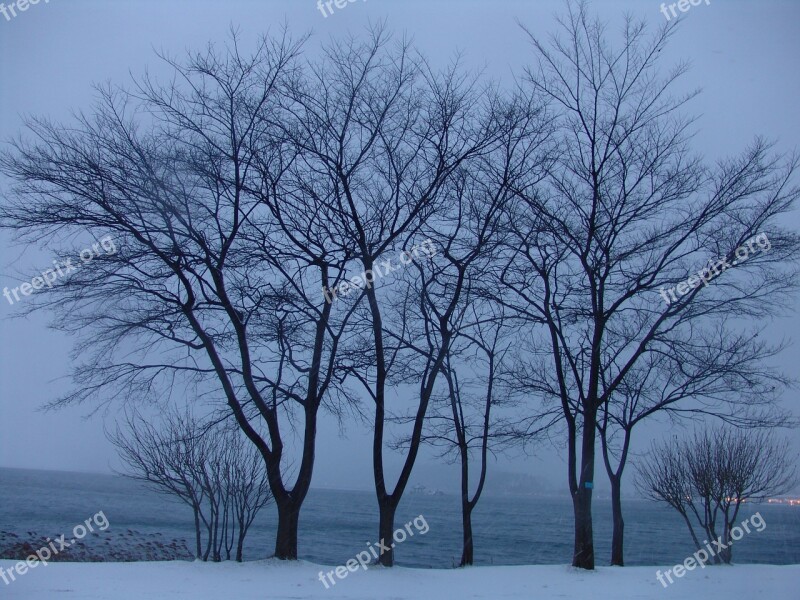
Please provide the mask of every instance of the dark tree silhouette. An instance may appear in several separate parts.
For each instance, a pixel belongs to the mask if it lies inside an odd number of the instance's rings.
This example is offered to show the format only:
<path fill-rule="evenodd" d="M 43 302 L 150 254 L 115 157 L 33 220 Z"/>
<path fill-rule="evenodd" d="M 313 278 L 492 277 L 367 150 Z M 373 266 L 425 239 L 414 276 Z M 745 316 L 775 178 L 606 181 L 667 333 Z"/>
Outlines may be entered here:
<path fill-rule="evenodd" d="M 330 209 L 328 227 L 355 260 L 346 274 L 345 285 L 325 290 L 331 302 L 359 308 L 347 346 L 342 348 L 342 372 L 373 404 L 373 473 L 379 510 L 379 539 L 390 543 L 394 530 L 394 517 L 416 460 L 424 417 L 449 343 L 449 332 L 431 359 L 418 384 L 418 402 L 409 449 L 395 486 L 388 486 L 384 466 L 387 391 L 391 392 L 398 351 L 386 333 L 385 315 L 395 298 L 397 271 L 406 268 L 401 253 L 425 242 L 418 232 L 422 224 L 442 210 L 448 180 L 465 162 L 484 153 L 501 137 L 502 121 L 496 116 L 491 91 L 483 90 L 456 65 L 443 73 L 436 73 L 404 41 L 396 45 L 382 27 L 374 27 L 366 43 L 351 39 L 325 47 L 322 60 L 295 89 L 288 108 L 295 117 L 290 128 L 292 138 L 301 150 L 303 166 L 313 184 L 313 194 L 325 199 Z M 383 566 L 393 566 L 394 552 L 384 550 L 378 559 Z M 457 306 L 455 301 L 443 308 L 442 318 L 447 321 Z"/>
<path fill-rule="evenodd" d="M 19 184 L 0 211 L 2 226 L 13 228 L 22 241 L 38 241 L 61 250 L 72 240 L 110 235 L 121 250 L 94 260 L 91 267 L 70 274 L 37 298 L 37 304 L 57 312 L 56 327 L 77 334 L 76 390 L 53 404 L 59 406 L 93 397 L 139 401 L 148 395 L 167 399 L 178 384 L 221 401 L 264 458 L 278 511 L 275 557 L 296 559 L 299 512 L 308 490 L 313 470 L 318 413 L 327 396 L 327 407 L 338 414 L 342 400 L 334 376 L 335 349 L 348 315 L 325 301 L 321 290 L 332 284 L 330 273 L 341 271 L 345 255 L 320 218 L 327 208 L 320 198 L 298 197 L 296 147 L 286 141 L 284 101 L 298 73 L 299 42 L 286 35 L 262 39 L 252 56 L 241 55 L 235 34 L 226 49 L 193 54 L 183 63 L 164 58 L 175 76 L 164 85 L 145 75 L 132 92 L 103 88 L 93 112 L 67 128 L 38 118 L 29 122 L 30 139 L 20 139 L 0 159 L 0 169 Z M 285 454 L 287 422 L 300 434 L 298 462 Z M 294 482 L 285 480 L 288 464 L 298 465 Z"/>
<path fill-rule="evenodd" d="M 492 274 L 504 250 L 502 237 L 506 205 L 515 194 L 512 185 L 523 173 L 531 178 L 530 164 L 544 159 L 538 158 L 550 132 L 540 106 L 520 97 L 496 99 L 498 143 L 489 151 L 470 159 L 452 175 L 444 187 L 445 205 L 422 223 L 418 231 L 439 251 L 430 263 L 414 263 L 404 278 L 407 286 L 398 310 L 385 324 L 388 336 L 401 357 L 409 349 L 406 380 L 430 382 L 437 364 L 443 378 L 438 386 L 419 389 L 420 404 L 433 405 L 427 420 L 430 431 L 424 432 L 419 412 L 401 421 L 417 424 L 413 435 L 400 438 L 398 446 L 410 447 L 421 442 L 444 448 L 444 455 L 454 451 L 460 464 L 463 543 L 461 566 L 474 564 L 472 514 L 481 496 L 486 479 L 490 438 L 506 441 L 507 437 L 495 431 L 505 427 L 505 419 L 492 419 L 492 409 L 499 401 L 497 388 L 512 329 L 505 308 L 494 300 L 496 279 Z M 479 457 L 475 487 L 470 484 L 470 456 L 475 451 Z"/>
<path fill-rule="evenodd" d="M 575 525 L 573 566 L 594 569 L 592 509 L 598 422 L 606 405 L 649 350 L 667 349 L 673 330 L 689 328 L 693 320 L 725 314 L 760 316 L 787 299 L 796 282 L 796 266 L 783 268 L 797 257 L 797 236 L 781 227 L 780 218 L 797 200 L 796 157 L 772 156 L 770 145 L 758 140 L 740 156 L 707 168 L 690 151 L 692 119 L 681 115 L 692 94 L 675 97 L 670 93 L 686 68 L 665 69 L 660 58 L 677 25 L 666 24 L 650 36 L 644 23 L 627 17 L 617 47 L 602 21 L 591 16 L 584 2 L 570 2 L 559 34 L 546 43 L 530 35 L 539 63 L 528 70 L 529 92 L 548 99 L 557 133 L 545 185 L 531 186 L 519 182 L 518 202 L 507 223 L 514 254 L 500 277 L 512 297 L 508 305 L 531 325 L 519 346 L 527 346 L 516 367 L 520 388 L 545 403 L 532 412 L 550 416 L 554 406 L 561 409 Z M 771 241 L 771 250 L 762 252 L 753 240 L 760 235 Z M 716 261 L 703 280 L 695 274 L 710 260 Z M 747 262 L 735 254 L 747 243 Z"/>

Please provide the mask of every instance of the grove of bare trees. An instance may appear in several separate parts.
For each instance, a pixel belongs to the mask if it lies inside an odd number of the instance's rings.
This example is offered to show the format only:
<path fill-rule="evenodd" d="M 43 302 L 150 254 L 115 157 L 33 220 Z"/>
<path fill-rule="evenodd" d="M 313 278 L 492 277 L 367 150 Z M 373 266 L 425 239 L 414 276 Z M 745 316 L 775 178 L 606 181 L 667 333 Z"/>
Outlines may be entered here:
<path fill-rule="evenodd" d="M 491 450 L 549 438 L 563 453 L 574 518 L 573 566 L 594 569 L 593 488 L 602 467 L 611 482 L 614 518 L 611 564 L 624 565 L 623 475 L 640 421 L 716 419 L 745 428 L 789 425 L 780 400 L 790 381 L 769 362 L 784 348 L 757 337 L 763 321 L 781 312 L 797 287 L 799 237 L 782 223 L 798 198 L 797 159 L 759 138 L 738 154 L 710 163 L 693 151 L 693 92 L 682 91 L 687 68 L 662 59 L 679 21 L 653 30 L 629 16 L 618 35 L 581 2 L 570 2 L 548 42 L 530 33 L 529 67 L 511 84 L 492 83 L 457 60 L 440 68 L 382 25 L 318 48 L 284 30 L 247 45 L 239 35 L 182 58 L 160 55 L 163 76 L 146 74 L 125 87 L 99 86 L 96 103 L 67 125 L 36 117 L 0 156 L 0 170 L 12 183 L 0 203 L 0 226 L 60 256 L 109 235 L 118 249 L 34 294 L 22 311 L 49 310 L 57 327 L 75 337 L 75 386 L 50 408 L 87 402 L 134 406 L 144 401 L 172 407 L 176 395 L 233 422 L 242 436 L 211 443 L 188 417 L 150 424 L 134 417 L 112 436 L 133 475 L 180 497 L 194 510 L 197 555 L 217 559 L 231 550 L 237 524 L 236 558 L 256 510 L 245 498 L 274 499 L 278 523 L 273 556 L 297 560 L 301 510 L 313 480 L 319 423 L 368 423 L 380 541 L 392 538 L 396 513 L 424 444 L 454 452 L 461 471 L 462 566 L 474 563 L 472 513 L 484 489 Z M 399 475 L 387 474 L 387 456 L 401 451 Z M 710 262 L 719 267 L 705 279 L 691 276 Z M 385 567 L 395 564 L 392 548 L 378 557 Z M 269 492 L 256 482 L 262 465 Z M 665 301 L 663 289 L 677 289 L 680 295 Z"/>

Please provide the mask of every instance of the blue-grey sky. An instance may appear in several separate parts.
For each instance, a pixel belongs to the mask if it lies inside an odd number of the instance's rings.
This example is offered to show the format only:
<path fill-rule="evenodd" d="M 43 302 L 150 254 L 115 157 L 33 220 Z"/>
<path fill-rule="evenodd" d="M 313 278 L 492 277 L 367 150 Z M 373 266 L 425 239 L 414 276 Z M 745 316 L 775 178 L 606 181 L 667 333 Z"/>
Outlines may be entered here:
<path fill-rule="evenodd" d="M 386 19 L 391 30 L 412 34 L 417 46 L 433 60 L 447 60 L 460 51 L 471 65 L 484 68 L 487 75 L 507 81 L 535 58 L 516 21 L 522 22 L 538 35 L 554 30 L 553 14 L 563 9 L 561 0 L 359 0 L 323 18 L 314 0 L 112 0 L 43 0 L 8 20 L 0 13 L 0 140 L 18 133 L 24 114 L 46 115 L 57 120 L 69 120 L 71 110 L 90 107 L 93 82 L 128 83 L 129 73 L 141 74 L 146 67 L 159 68 L 153 49 L 175 54 L 225 39 L 232 24 L 248 39 L 286 22 L 294 33 L 313 32 L 312 47 L 330 37 L 361 30 L 371 21 Z M 700 117 L 696 148 L 711 161 L 742 150 L 758 134 L 776 140 L 781 151 L 799 147 L 800 119 L 796 103 L 800 95 L 800 71 L 796 67 L 799 51 L 800 2 L 796 0 L 711 0 L 689 9 L 663 63 L 688 58 L 694 66 L 684 82 L 687 87 L 702 87 L 703 93 L 689 108 Z M 46 328 L 47 316 L 39 315 L 23 320 L 9 320 L 10 306 L 0 297 L 0 466 L 107 472 L 116 462 L 104 436 L 102 415 L 84 419 L 92 407 L 78 407 L 44 415 L 36 409 L 67 386 L 70 340 Z M 322 426 L 315 484 L 366 487 L 371 479 L 368 433 L 351 424 L 343 439 L 336 427 Z M 12 246 L 7 236 L 0 236 L 0 287 L 21 282 L 19 274 L 54 257 Z M 624 11 L 631 11 L 658 26 L 665 20 L 657 0 L 595 0 L 591 6 L 616 29 Z M 542 474 L 560 485 L 565 478 L 554 452 L 546 449 L 538 459 L 502 458 L 502 469 Z M 769 325 L 767 333 L 800 340 L 800 321 L 796 314 Z M 788 373 L 796 373 L 800 352 L 795 345 L 781 361 Z M 797 393 L 785 397 L 786 404 L 796 408 Z M 790 221 L 800 224 L 797 213 Z"/>

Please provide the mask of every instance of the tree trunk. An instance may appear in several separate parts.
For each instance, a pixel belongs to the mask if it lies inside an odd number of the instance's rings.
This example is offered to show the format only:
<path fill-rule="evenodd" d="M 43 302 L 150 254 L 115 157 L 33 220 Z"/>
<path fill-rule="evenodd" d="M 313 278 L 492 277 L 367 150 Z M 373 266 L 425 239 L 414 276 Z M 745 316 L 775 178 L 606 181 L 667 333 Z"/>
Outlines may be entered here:
<path fill-rule="evenodd" d="M 612 497 L 613 529 L 612 536 L 612 545 L 611 566 L 624 566 L 624 524 L 621 500 L 621 477 L 610 478 Z"/>
<path fill-rule="evenodd" d="M 211 553 L 212 548 L 213 536 L 213 514 L 211 514 L 206 524 L 207 536 L 207 541 L 206 546 L 203 557 L 203 561 L 207 562 Z M 213 512 L 213 506 L 212 509 Z"/>
<path fill-rule="evenodd" d="M 589 570 L 593 570 L 595 566 L 592 519 L 592 496 L 594 480 L 596 410 L 585 410 L 582 432 L 581 470 L 577 489 L 573 494 L 573 503 L 575 523 L 575 538 L 574 545 L 573 566 Z"/>
<path fill-rule="evenodd" d="M 217 515 L 214 522 L 213 545 L 212 543 L 213 551 L 213 562 L 221 562 L 220 550 L 219 543 L 219 516 Z"/>
<path fill-rule="evenodd" d="M 725 516 L 726 520 L 723 527 L 722 543 L 728 547 L 721 550 L 719 554 L 722 562 L 725 564 L 732 564 L 732 553 L 731 542 L 732 542 L 730 534 L 731 528 L 727 520 L 727 510 Z"/>
<path fill-rule="evenodd" d="M 392 567 L 394 563 L 394 542 L 393 538 L 394 528 L 394 522 L 396 510 L 396 503 L 389 497 L 379 500 L 379 540 L 390 550 L 386 551 L 382 551 L 379 557 L 379 564 L 386 567 Z"/>
<path fill-rule="evenodd" d="M 237 543 L 236 556 L 235 561 L 241 563 L 243 560 L 243 546 L 245 537 L 247 532 L 243 525 L 240 525 L 240 529 L 238 533 L 238 539 Z"/>
<path fill-rule="evenodd" d="M 276 453 L 266 462 L 270 485 L 278 512 L 278 526 L 276 536 L 274 557 L 283 560 L 298 560 L 298 534 L 299 514 L 308 492 L 312 477 L 315 458 L 316 428 L 319 397 L 309 395 L 305 411 L 305 425 L 303 443 L 303 455 L 295 483 L 291 491 L 287 491 L 281 479 L 281 452 Z M 316 376 L 311 376 L 310 389 L 316 390 Z"/>
<path fill-rule="evenodd" d="M 471 515 L 473 507 L 468 500 L 462 498 L 462 518 L 463 540 L 463 547 L 460 565 L 461 567 L 473 565 L 474 559 L 474 548 Z"/>
<path fill-rule="evenodd" d="M 204 562 L 208 562 L 211 551 L 211 540 L 210 529 L 209 531 L 209 538 L 207 542 L 206 546 L 202 559 Z"/>
<path fill-rule="evenodd" d="M 196 559 L 201 559 L 202 555 L 201 534 L 200 521 L 199 512 L 199 508 L 195 505 L 193 505 L 194 520 L 195 526 L 196 548 Z"/>
<path fill-rule="evenodd" d="M 460 565 L 461 567 L 473 564 L 474 555 L 471 515 L 473 504 L 471 504 L 469 496 L 469 451 L 465 437 L 463 424 L 458 420 L 456 426 L 458 431 L 461 461 L 461 493 L 462 515 L 462 526 L 463 540 L 462 555 Z M 454 415 L 457 420 L 459 414 L 454 404 Z"/>
<path fill-rule="evenodd" d="M 298 554 L 298 534 L 299 512 L 300 507 L 290 500 L 286 500 L 277 504 L 278 514 L 278 525 L 274 557 L 283 560 L 297 560 Z"/>
<path fill-rule="evenodd" d="M 590 570 L 594 569 L 594 560 L 593 537 L 591 507 L 591 490 L 583 487 L 578 489 L 573 498 L 573 502 L 575 526 L 575 532 L 573 566 Z"/>
<path fill-rule="evenodd" d="M 226 521 L 225 550 L 226 554 L 226 560 L 231 560 L 231 554 L 236 534 L 235 523 L 232 512 L 230 514 Z"/>

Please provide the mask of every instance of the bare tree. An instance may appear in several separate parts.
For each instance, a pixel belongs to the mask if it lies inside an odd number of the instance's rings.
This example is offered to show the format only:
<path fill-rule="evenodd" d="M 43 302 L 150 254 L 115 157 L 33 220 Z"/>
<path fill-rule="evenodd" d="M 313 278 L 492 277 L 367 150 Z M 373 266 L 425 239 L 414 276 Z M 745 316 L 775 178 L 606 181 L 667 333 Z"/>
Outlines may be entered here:
<path fill-rule="evenodd" d="M 624 521 L 622 511 L 622 478 L 628 459 L 634 428 L 645 419 L 667 416 L 674 422 L 711 416 L 744 428 L 783 426 L 790 422 L 789 416 L 778 405 L 780 394 L 791 382 L 768 365 L 768 361 L 783 349 L 782 345 L 771 345 L 752 332 L 734 333 L 734 328 L 724 318 L 710 328 L 688 327 L 686 332 L 679 330 L 672 333 L 673 338 L 645 354 L 637 365 L 629 371 L 613 396 L 602 407 L 597 425 L 601 444 L 603 462 L 611 484 L 613 523 L 611 565 L 624 566 Z"/>
<path fill-rule="evenodd" d="M 221 400 L 265 460 L 278 511 L 275 557 L 296 559 L 299 512 L 309 488 L 313 469 L 318 413 L 327 397 L 326 407 L 340 414 L 339 380 L 333 377 L 337 340 L 348 317 L 325 300 L 321 290 L 333 284 L 331 272 L 342 272 L 346 254 L 324 223 L 325 199 L 304 195 L 307 190 L 297 185 L 297 145 L 287 141 L 285 99 L 301 72 L 298 59 L 303 43 L 284 36 L 263 38 L 249 57 L 241 53 L 236 35 L 224 50 L 210 48 L 181 62 L 164 57 L 175 77 L 163 85 L 146 75 L 132 90 L 101 89 L 93 114 L 66 128 L 42 119 L 29 122 L 30 139 L 21 139 L 0 158 L 0 168 L 18 183 L 0 213 L 2 226 L 14 228 L 22 241 L 37 241 L 62 250 L 70 241 L 111 236 L 120 252 L 95 259 L 91 267 L 66 276 L 31 304 L 55 310 L 57 327 L 78 335 L 76 354 L 82 362 L 76 371 L 76 389 L 53 406 L 99 397 L 135 401 L 147 396 L 168 399 L 177 384 L 216 401 Z M 287 455 L 287 422 L 298 437 L 298 462 Z M 296 463 L 293 482 L 286 470 Z"/>
<path fill-rule="evenodd" d="M 731 535 L 742 504 L 747 501 L 756 501 L 787 492 L 796 483 L 794 461 L 787 442 L 778 441 L 770 431 L 720 428 L 712 431 L 706 429 L 697 432 L 689 439 L 655 443 L 647 457 L 637 468 L 637 486 L 650 499 L 668 504 L 680 513 L 688 527 L 696 547 L 699 551 L 710 541 L 719 540 L 721 551 L 714 554 L 714 562 L 730 563 L 732 559 Z M 695 525 L 699 528 L 705 538 L 701 544 Z"/>
<path fill-rule="evenodd" d="M 429 382 L 434 379 L 432 371 L 438 365 L 444 380 L 439 385 L 419 390 L 420 403 L 433 401 L 433 413 L 425 419 L 431 431 L 426 433 L 421 427 L 400 439 L 399 446 L 408 448 L 421 442 L 444 448 L 444 454 L 455 451 L 460 462 L 463 545 L 461 566 L 474 564 L 472 514 L 482 494 L 486 477 L 490 439 L 495 437 L 499 419 L 492 419 L 492 408 L 499 403 L 497 388 L 511 330 L 506 308 L 494 301 L 495 293 L 493 271 L 504 248 L 501 237 L 505 215 L 505 206 L 513 196 L 512 182 L 517 182 L 522 168 L 531 177 L 530 163 L 535 163 L 549 132 L 541 107 L 520 97 L 496 98 L 494 109 L 498 142 L 489 150 L 469 159 L 446 182 L 443 193 L 448 202 L 420 225 L 418 235 L 430 240 L 438 253 L 431 262 L 416 263 L 404 273 L 407 286 L 398 310 L 384 321 L 387 336 L 409 375 L 404 380 Z M 475 490 L 470 482 L 470 455 L 477 450 L 479 457 Z M 419 411 L 399 422 L 418 423 Z M 444 356 L 440 364 L 432 358 Z"/>
<path fill-rule="evenodd" d="M 190 413 L 173 410 L 167 411 L 159 426 L 136 413 L 128 414 L 122 424 L 118 423 L 113 431 L 108 431 L 107 436 L 117 450 L 126 468 L 123 474 L 146 485 L 157 492 L 176 497 L 193 508 L 196 557 L 206 561 L 210 558 L 218 563 L 225 556 L 229 561 L 234 540 L 236 544 L 236 560 L 242 562 L 244 539 L 257 514 L 272 501 L 263 459 L 255 447 L 236 429 L 224 428 L 215 423 L 204 423 Z"/>
<path fill-rule="evenodd" d="M 147 420 L 135 414 L 129 414 L 124 420 L 124 428 L 118 423 L 113 431 L 105 432 L 108 438 L 116 448 L 121 459 L 126 467 L 125 476 L 144 483 L 153 490 L 178 498 L 192 508 L 195 533 L 195 555 L 199 559 L 204 557 L 201 523 L 208 527 L 210 519 L 206 509 L 206 495 L 198 477 L 198 466 L 208 463 L 208 447 L 202 438 L 196 422 L 187 415 L 171 412 L 167 417 L 165 426 L 161 431 Z"/>
<path fill-rule="evenodd" d="M 446 391 L 432 399 L 431 413 L 427 419 L 428 432 L 422 434 L 422 443 L 441 449 L 444 457 L 454 453 L 460 467 L 462 526 L 462 554 L 459 566 L 471 566 L 474 562 L 474 545 L 472 515 L 482 495 L 487 477 L 489 452 L 492 448 L 506 441 L 505 426 L 507 418 L 497 417 L 498 408 L 504 408 L 499 387 L 504 358 L 509 350 L 509 322 L 500 309 L 477 300 L 468 301 L 468 315 L 463 316 L 469 323 L 457 323 L 455 336 L 442 370 Z M 477 468 L 471 459 L 477 454 Z M 472 472 L 476 475 L 474 484 L 471 476 Z"/>
<path fill-rule="evenodd" d="M 659 60 L 676 27 L 668 23 L 650 36 L 644 23 L 627 17 L 617 48 L 603 23 L 590 15 L 584 2 L 570 2 L 558 35 L 548 44 L 530 35 L 539 60 L 526 77 L 532 93 L 549 99 L 557 134 L 546 184 L 532 187 L 520 181 L 517 203 L 507 222 L 513 253 L 500 278 L 512 297 L 508 305 L 530 324 L 518 345 L 523 351 L 515 368 L 520 388 L 542 404 L 531 409 L 534 415 L 551 415 L 555 406 L 561 411 L 575 524 L 573 566 L 592 569 L 595 563 L 592 520 L 592 491 L 594 487 L 597 425 L 605 406 L 650 349 L 665 348 L 676 329 L 684 332 L 701 317 L 743 314 L 761 316 L 788 299 L 796 281 L 796 267 L 786 266 L 797 257 L 797 236 L 781 227 L 780 216 L 790 209 L 800 193 L 793 183 L 798 159 L 771 155 L 770 146 L 760 140 L 740 156 L 708 168 L 689 152 L 692 120 L 681 115 L 692 94 L 675 97 L 670 94 L 686 66 L 665 71 Z M 746 261 L 738 261 L 736 251 L 759 235 L 770 237 L 771 251 L 751 251 Z M 690 277 L 711 259 L 720 268 L 705 270 L 706 278 Z M 672 286 L 681 295 L 661 297 Z"/>
<path fill-rule="evenodd" d="M 386 340 L 385 313 L 394 300 L 393 275 L 400 251 L 424 240 L 414 232 L 438 210 L 444 200 L 442 192 L 452 173 L 471 157 L 481 154 L 496 137 L 487 96 L 455 66 L 442 75 L 434 73 L 405 41 L 391 48 L 392 39 L 378 26 L 364 44 L 351 39 L 327 46 L 322 60 L 295 91 L 290 109 L 295 116 L 291 134 L 301 150 L 308 181 L 314 181 L 314 194 L 326 199 L 332 213 L 328 225 L 354 259 L 342 286 L 325 290 L 332 302 L 356 307 L 359 311 L 346 348 L 342 348 L 342 367 L 352 385 L 362 390 L 374 405 L 373 472 L 380 515 L 379 540 L 390 541 L 394 530 L 394 516 L 416 460 L 422 424 L 449 339 L 431 358 L 429 373 L 419 383 L 419 398 L 411 444 L 397 482 L 390 490 L 384 472 L 384 444 L 388 392 L 396 363 L 397 347 Z M 379 560 L 385 566 L 393 565 L 393 551 L 383 551 Z M 444 308 L 443 319 L 448 320 L 454 308 Z"/>

